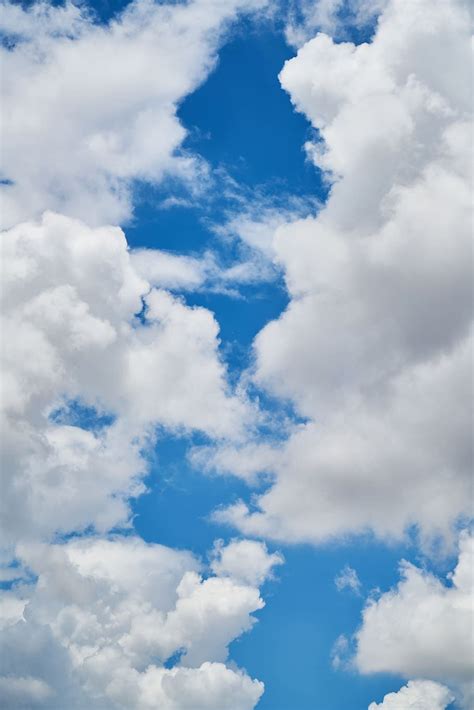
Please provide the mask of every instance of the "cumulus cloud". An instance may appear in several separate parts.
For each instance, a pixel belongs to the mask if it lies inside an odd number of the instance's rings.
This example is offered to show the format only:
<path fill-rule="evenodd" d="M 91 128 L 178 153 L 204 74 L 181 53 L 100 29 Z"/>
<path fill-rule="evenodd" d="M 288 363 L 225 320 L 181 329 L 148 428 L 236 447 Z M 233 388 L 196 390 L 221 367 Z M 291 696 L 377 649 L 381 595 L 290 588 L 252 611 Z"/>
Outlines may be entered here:
<path fill-rule="evenodd" d="M 103 531 L 128 520 L 128 498 L 143 492 L 141 478 L 147 467 L 142 454 L 152 442 L 156 425 L 176 431 L 200 430 L 211 437 L 238 437 L 254 418 L 253 408 L 229 389 L 219 353 L 218 325 L 210 312 L 202 308 L 191 308 L 164 290 L 154 289 L 135 271 L 123 233 L 117 228 L 88 229 L 83 223 L 48 212 L 40 223 L 24 223 L 2 234 L 2 356 L 3 360 L 2 397 L 3 424 L 2 503 L 6 540 L 14 541 L 20 537 L 81 529 L 91 525 Z M 76 405 L 94 411 L 98 426 L 87 425 L 81 416 L 75 419 L 69 413 Z"/>
<path fill-rule="evenodd" d="M 471 627 L 472 613 L 471 596 L 473 589 L 473 538 L 466 535 L 461 539 L 459 560 L 455 570 L 449 577 L 450 584 L 446 585 L 433 575 L 405 562 L 401 566 L 402 580 L 394 590 L 384 594 L 377 600 L 370 602 L 363 613 L 363 624 L 357 635 L 358 648 L 356 658 L 357 667 L 363 672 L 390 671 L 404 674 L 437 677 L 454 677 L 461 681 L 469 679 L 472 670 L 471 647 Z M 453 652 L 446 655 L 445 648 L 450 648 Z"/>
<path fill-rule="evenodd" d="M 211 564 L 211 568 L 216 575 L 237 579 L 244 583 L 259 586 L 271 576 L 274 567 L 283 563 L 283 557 L 278 553 L 269 554 L 265 543 L 252 540 L 234 540 L 226 545 L 221 540 L 216 543 Z"/>
<path fill-rule="evenodd" d="M 453 573 L 449 575 L 447 582 L 406 562 L 401 565 L 402 578 L 396 588 L 384 593 L 377 599 L 370 600 L 363 612 L 362 625 L 356 635 L 357 646 L 355 665 L 361 673 L 389 672 L 408 677 L 419 677 L 432 679 L 458 689 L 465 698 L 471 697 L 473 664 L 472 641 L 473 615 L 472 604 L 473 582 L 473 557 L 474 547 L 472 537 L 465 532 L 461 537 L 458 563 Z"/>
<path fill-rule="evenodd" d="M 284 540 L 317 542 L 334 536 L 371 530 L 383 537 L 402 537 L 407 528 L 417 525 L 426 544 L 439 534 L 449 541 L 451 528 L 459 516 L 470 515 L 472 440 L 470 422 L 472 298 L 471 175 L 468 160 L 472 120 L 470 83 L 465 68 L 471 60 L 470 24 L 467 3 L 399 0 L 387 3 L 371 44 L 336 43 L 324 33 L 307 42 L 282 70 L 280 78 L 296 109 L 306 115 L 320 136 L 306 145 L 309 156 L 331 181 L 330 198 L 318 215 L 278 227 L 272 240 L 277 259 L 284 273 L 291 303 L 281 317 L 265 326 L 255 340 L 255 381 L 272 394 L 291 401 L 306 422 L 296 427 L 286 446 L 275 452 L 273 464 L 267 449 L 260 458 L 275 475 L 275 482 L 248 507 L 242 502 L 217 515 L 251 535 L 265 535 Z M 237 474 L 246 468 L 235 463 Z"/>
<path fill-rule="evenodd" d="M 17 677 L 0 677 L 0 696 L 6 707 L 34 707 L 44 705 L 46 701 L 49 701 L 54 694 L 51 688 L 43 681 L 27 676 L 21 676 Z"/>
<path fill-rule="evenodd" d="M 258 10 L 266 0 L 195 0 L 184 3 L 156 3 L 149 0 L 136 0 L 105 25 L 94 21 L 86 10 L 71 4 L 55 7 L 40 3 L 24 8 L 9 2 L 2 5 L 2 32 L 8 39 L 1 47 L 2 73 L 2 218 L 4 227 L 38 216 L 47 208 L 86 220 L 89 224 L 120 223 L 132 214 L 132 182 L 138 180 L 155 184 L 168 175 L 183 179 L 194 190 L 206 176 L 206 166 L 198 159 L 179 149 L 187 133 L 176 115 L 178 103 L 205 79 L 216 63 L 216 53 L 228 23 L 242 11 Z"/>
<path fill-rule="evenodd" d="M 252 679 L 244 672 L 226 665 L 229 643 L 252 627 L 255 621 L 252 613 L 265 606 L 256 584 L 268 576 L 272 566 L 282 560 L 260 548 L 258 557 L 253 557 L 251 582 L 247 582 L 239 572 L 234 576 L 226 561 L 227 551 L 223 545 L 215 554 L 214 575 L 203 577 L 200 562 L 189 553 L 145 542 L 135 537 L 81 538 L 60 545 L 22 544 L 16 549 L 20 559 L 38 578 L 34 584 L 20 584 L 4 594 L 18 600 L 17 618 L 12 618 L 12 610 L 1 615 L 3 631 L 0 691 L 3 702 L 14 696 L 46 707 L 71 707 L 150 708 L 158 706 L 170 710 L 192 710 L 203 708 L 251 710 L 263 692 L 263 684 Z M 229 554 L 235 556 L 234 542 Z"/>
<path fill-rule="evenodd" d="M 414 680 L 409 682 L 396 693 L 390 693 L 385 696 L 383 701 L 379 704 L 371 703 L 368 710 L 444 710 L 454 699 L 452 694 L 448 688 L 435 682 L 423 680 Z"/>

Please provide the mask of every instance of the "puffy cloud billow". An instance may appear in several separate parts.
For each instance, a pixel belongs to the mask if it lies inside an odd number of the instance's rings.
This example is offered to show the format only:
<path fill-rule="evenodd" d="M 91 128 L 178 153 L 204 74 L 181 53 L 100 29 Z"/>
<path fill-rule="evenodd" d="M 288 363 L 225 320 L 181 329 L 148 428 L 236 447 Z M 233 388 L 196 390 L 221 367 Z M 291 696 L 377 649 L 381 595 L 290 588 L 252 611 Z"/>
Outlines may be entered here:
<path fill-rule="evenodd" d="M 3 707 L 85 708 L 162 708 L 166 710 L 191 710 L 206 709 L 252 710 L 263 692 L 263 684 L 235 667 L 226 666 L 229 643 L 252 627 L 256 620 L 251 614 L 264 606 L 258 587 L 271 573 L 272 566 L 280 560 L 268 554 L 262 544 L 249 541 L 234 542 L 230 549 L 221 546 L 215 554 L 214 563 L 215 574 L 203 576 L 202 564 L 190 553 L 144 542 L 136 537 L 86 538 L 55 545 L 29 543 L 20 545 L 17 550 L 19 559 L 36 577 L 36 581 L 19 583 L 12 590 L 2 593 L 1 617 L 2 639 L 0 697 Z M 239 556 L 239 546 L 245 546 L 240 554 L 245 554 L 254 573 L 248 582 L 233 574 L 227 559 Z"/>
<path fill-rule="evenodd" d="M 195 0 L 184 3 L 157 3 L 150 0 L 136 0 L 105 25 L 95 21 L 86 8 L 69 3 L 58 7 L 39 2 L 26 9 L 16 3 L 3 2 L 0 28 L 7 41 L 2 44 L 2 153 L 0 173 L 2 184 L 2 223 L 5 228 L 39 215 L 48 208 L 84 220 L 93 225 L 121 223 L 132 215 L 133 180 L 156 184 L 167 176 L 180 178 L 195 190 L 206 177 L 206 167 L 200 159 L 180 149 L 187 132 L 176 116 L 178 104 L 206 78 L 216 62 L 218 49 L 227 26 L 241 11 L 256 11 L 266 4 L 266 0 Z"/>
<path fill-rule="evenodd" d="M 92 229 L 70 218 L 47 212 L 40 223 L 23 223 L 2 234 L 2 440 L 2 500 L 4 540 L 13 544 L 21 539 L 94 527 L 104 532 L 129 520 L 128 499 L 144 491 L 141 480 L 147 469 L 146 452 L 153 443 L 156 426 L 175 431 L 198 430 L 213 438 L 233 438 L 241 436 L 256 414 L 244 397 L 230 391 L 219 352 L 218 326 L 212 314 L 204 308 L 191 308 L 165 291 L 152 287 L 136 273 L 122 230 L 110 227 Z M 92 423 L 82 414 L 85 408 L 93 411 Z"/>
<path fill-rule="evenodd" d="M 371 703 L 368 710 L 445 710 L 454 698 L 448 688 L 432 681 L 418 680 L 410 681 L 396 693 L 388 693 L 380 704 Z"/>
<path fill-rule="evenodd" d="M 397 587 L 370 600 L 363 611 L 362 624 L 356 635 L 357 648 L 354 660 L 356 668 L 363 674 L 382 672 L 396 673 L 405 677 L 426 678 L 436 681 L 432 687 L 444 683 L 456 689 L 465 708 L 470 708 L 474 697 L 472 643 L 472 598 L 474 586 L 473 537 L 464 532 L 460 538 L 458 562 L 454 570 L 445 580 L 405 562 L 401 566 L 402 578 Z M 399 692 L 400 700 L 388 696 L 381 707 L 410 707 L 407 701 L 404 706 L 402 698 L 415 692 L 415 688 Z M 446 704 L 449 694 L 438 691 Z M 438 707 L 433 699 L 433 707 Z"/>
<path fill-rule="evenodd" d="M 337 43 L 322 33 L 304 44 L 293 59 L 287 61 L 279 77 L 296 109 L 306 115 L 319 136 L 306 144 L 307 153 L 331 183 L 329 199 L 319 215 L 278 227 L 272 239 L 277 261 L 284 272 L 291 303 L 282 315 L 262 329 L 255 341 L 255 381 L 272 394 L 291 401 L 306 423 L 297 426 L 286 444 L 272 455 L 266 447 L 254 458 L 253 473 L 262 468 L 275 474 L 274 483 L 254 500 L 251 510 L 242 502 L 217 514 L 246 532 L 286 540 L 317 542 L 340 535 L 373 531 L 383 538 L 399 538 L 416 525 L 425 544 L 442 534 L 449 543 L 453 524 L 470 515 L 472 454 L 471 409 L 472 308 L 471 171 L 469 160 L 472 125 L 472 96 L 467 67 L 471 61 L 470 17 L 466 1 L 394 0 L 386 5 L 369 44 Z M 249 478 L 252 472 L 239 462 L 239 451 L 218 452 L 214 462 Z"/>

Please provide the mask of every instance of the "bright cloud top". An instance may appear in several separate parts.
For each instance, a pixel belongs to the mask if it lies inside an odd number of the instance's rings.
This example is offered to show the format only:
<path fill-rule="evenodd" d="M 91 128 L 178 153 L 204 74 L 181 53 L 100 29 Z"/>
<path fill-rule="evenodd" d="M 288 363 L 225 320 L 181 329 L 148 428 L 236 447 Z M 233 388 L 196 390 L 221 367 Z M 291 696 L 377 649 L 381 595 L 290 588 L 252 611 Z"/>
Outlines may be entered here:
<path fill-rule="evenodd" d="M 471 62 L 470 20 L 465 1 L 393 0 L 381 15 L 371 44 L 335 43 L 323 33 L 306 43 L 284 67 L 279 77 L 297 110 L 305 114 L 323 139 L 306 144 L 308 155 L 333 183 L 327 204 L 317 216 L 279 227 L 274 234 L 275 257 L 284 271 L 291 302 L 281 317 L 264 327 L 255 340 L 255 381 L 273 394 L 290 400 L 308 423 L 297 427 L 285 447 L 275 452 L 273 463 L 267 449 L 254 459 L 254 473 L 262 463 L 276 474 L 276 482 L 254 501 L 252 512 L 242 502 L 216 515 L 250 534 L 260 534 L 283 540 L 318 542 L 338 535 L 371 530 L 383 537 L 402 537 L 406 529 L 417 524 L 425 542 L 440 534 L 449 539 L 451 526 L 460 518 L 470 515 L 472 451 L 470 416 L 472 298 L 471 179 L 469 160 L 472 119 L 470 79 L 465 69 Z M 234 471 L 250 476 L 248 468 L 235 463 Z"/>
<path fill-rule="evenodd" d="M 38 576 L 37 584 L 21 584 L 3 597 L 18 601 L 17 614 L 2 612 L 3 642 L 0 693 L 1 703 L 56 708 L 157 708 L 168 710 L 226 709 L 249 710 L 254 707 L 263 691 L 263 685 L 239 670 L 225 666 L 230 642 L 251 628 L 256 621 L 251 614 L 264 606 L 258 587 L 227 574 L 203 577 L 200 573 L 200 564 L 190 553 L 146 543 L 136 537 L 116 538 L 107 539 L 86 538 L 59 545 L 23 545 L 18 550 L 20 561 Z M 270 575 L 274 560 L 260 544 L 254 543 L 246 552 L 260 584 Z M 216 557 L 216 563 L 228 554 L 223 546 Z"/>
<path fill-rule="evenodd" d="M 3 225 L 8 227 L 22 220 L 38 217 L 46 208 L 85 220 L 88 224 L 121 223 L 132 214 L 132 184 L 135 180 L 156 183 L 168 175 L 184 179 L 193 190 L 205 177 L 206 169 L 199 159 L 179 151 L 187 132 L 176 116 L 178 104 L 204 80 L 216 63 L 216 53 L 227 25 L 241 11 L 256 10 L 265 4 L 264 0 L 196 0 L 188 3 L 159 4 L 146 0 L 139 0 L 128 5 L 122 13 L 105 25 L 94 22 L 87 12 L 71 4 L 58 8 L 40 4 L 24 10 L 17 4 L 4 3 L 1 28 L 12 39 L 7 47 L 2 45 L 2 155 L 1 178 L 12 183 L 2 185 Z"/>
<path fill-rule="evenodd" d="M 2 506 L 6 540 L 14 543 L 21 538 L 83 529 L 91 525 L 101 532 L 128 521 L 128 499 L 144 491 L 140 478 L 148 469 L 142 454 L 153 441 L 155 427 L 162 426 L 174 431 L 198 430 L 211 437 L 238 438 L 256 417 L 253 410 L 243 397 L 230 391 L 219 353 L 218 325 L 210 312 L 202 308 L 191 308 L 165 291 L 153 288 L 135 272 L 122 231 L 110 226 L 94 230 L 70 218 L 48 213 L 39 224 L 25 222 L 2 235 L 3 290 L 2 355 L 3 359 L 2 398 L 3 423 Z M 98 426 L 75 421 L 70 412 L 75 404 L 95 410 Z"/>
<path fill-rule="evenodd" d="M 431 681 L 419 680 L 411 681 L 396 693 L 388 693 L 381 704 L 371 703 L 368 710 L 445 710 L 454 698 L 451 693 L 446 687 Z"/>
<path fill-rule="evenodd" d="M 401 565 L 402 579 L 396 588 L 369 602 L 364 611 L 362 625 L 356 636 L 357 641 L 356 666 L 363 673 L 386 672 L 399 674 L 406 677 L 422 677 L 448 684 L 459 689 L 465 700 L 465 707 L 469 707 L 469 698 L 473 699 L 472 678 L 474 668 L 472 640 L 473 617 L 472 596 L 474 591 L 473 564 L 473 538 L 466 533 L 461 537 L 458 563 L 447 585 L 433 575 L 407 563 Z"/>

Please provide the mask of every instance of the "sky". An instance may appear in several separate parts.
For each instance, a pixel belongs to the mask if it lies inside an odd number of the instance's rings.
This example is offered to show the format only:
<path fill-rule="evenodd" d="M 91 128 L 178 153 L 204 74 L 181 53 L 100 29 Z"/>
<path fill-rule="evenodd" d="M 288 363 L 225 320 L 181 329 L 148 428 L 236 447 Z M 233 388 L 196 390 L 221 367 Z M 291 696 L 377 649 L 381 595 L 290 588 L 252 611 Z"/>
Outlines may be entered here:
<path fill-rule="evenodd" d="M 2 417 L 0 592 L 0 705 L 8 709 L 24 708 L 114 710 L 470 710 L 474 707 L 472 589 L 472 165 L 471 19 L 467 0 L 139 0 L 98 3 L 2 3 L 1 295 Z"/>

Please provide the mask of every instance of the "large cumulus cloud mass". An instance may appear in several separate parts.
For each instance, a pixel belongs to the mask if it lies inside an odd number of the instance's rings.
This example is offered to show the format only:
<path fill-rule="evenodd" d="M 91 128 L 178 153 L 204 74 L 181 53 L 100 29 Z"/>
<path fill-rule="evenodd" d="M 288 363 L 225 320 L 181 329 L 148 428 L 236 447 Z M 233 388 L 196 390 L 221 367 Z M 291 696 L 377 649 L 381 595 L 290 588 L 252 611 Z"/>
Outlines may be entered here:
<path fill-rule="evenodd" d="M 202 564 L 190 553 L 144 542 L 136 537 L 89 537 L 55 545 L 24 543 L 16 549 L 24 577 L 0 597 L 0 622 L 2 629 L 2 658 L 0 682 L 0 696 L 3 707 L 96 708 L 162 708 L 168 710 L 224 709 L 251 710 L 263 693 L 263 684 L 237 669 L 226 666 L 228 643 L 252 627 L 255 620 L 251 614 L 264 606 L 258 587 L 230 574 L 201 575 Z M 261 583 L 269 575 L 274 561 L 261 544 L 253 543 L 258 546 L 251 552 L 244 550 Z M 215 562 L 237 554 L 243 542 L 233 544 L 233 550 L 220 549 Z"/>
<path fill-rule="evenodd" d="M 324 33 L 305 43 L 283 69 L 279 78 L 297 110 L 305 114 L 319 134 L 305 145 L 309 158 L 325 173 L 331 184 L 329 199 L 318 215 L 282 226 L 273 233 L 274 258 L 284 271 L 290 302 L 284 313 L 261 330 L 255 341 L 255 381 L 273 394 L 291 401 L 305 421 L 274 456 L 266 450 L 254 458 L 254 467 L 276 473 L 275 483 L 255 500 L 251 510 L 242 502 L 217 515 L 246 531 L 286 540 L 318 542 L 333 536 L 370 530 L 383 537 L 401 537 L 407 529 L 416 525 L 425 544 L 441 535 L 449 539 L 453 525 L 470 514 L 472 449 L 470 418 L 472 298 L 471 186 L 470 139 L 472 128 L 472 96 L 467 67 L 471 61 L 470 21 L 467 3 L 397 0 L 387 4 L 369 44 L 336 43 Z M 216 463 L 240 473 L 238 450 L 218 453 Z"/>

